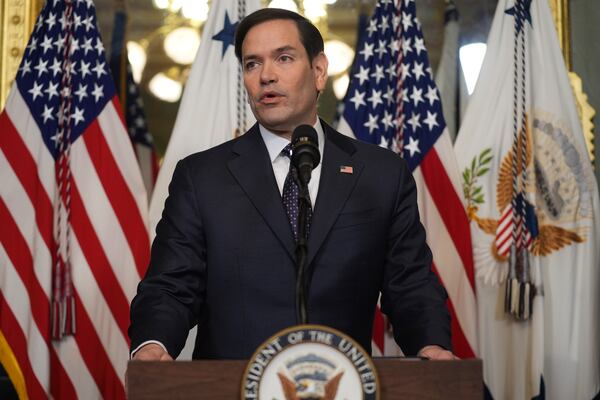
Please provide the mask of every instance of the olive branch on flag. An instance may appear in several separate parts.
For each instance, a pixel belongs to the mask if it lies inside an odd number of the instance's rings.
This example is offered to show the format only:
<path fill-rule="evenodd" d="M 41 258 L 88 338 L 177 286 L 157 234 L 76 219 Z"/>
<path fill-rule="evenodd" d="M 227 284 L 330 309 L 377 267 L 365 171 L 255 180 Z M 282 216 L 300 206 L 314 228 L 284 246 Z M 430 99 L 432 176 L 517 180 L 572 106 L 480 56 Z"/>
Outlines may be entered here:
<path fill-rule="evenodd" d="M 467 201 L 467 207 L 469 218 L 471 219 L 472 212 L 476 211 L 478 204 L 483 204 L 484 200 L 483 187 L 477 185 L 477 178 L 481 177 L 487 173 L 490 169 L 489 165 L 493 158 L 490 147 L 482 151 L 479 155 L 473 158 L 470 167 L 465 168 L 462 174 L 463 180 L 463 190 L 465 198 Z"/>

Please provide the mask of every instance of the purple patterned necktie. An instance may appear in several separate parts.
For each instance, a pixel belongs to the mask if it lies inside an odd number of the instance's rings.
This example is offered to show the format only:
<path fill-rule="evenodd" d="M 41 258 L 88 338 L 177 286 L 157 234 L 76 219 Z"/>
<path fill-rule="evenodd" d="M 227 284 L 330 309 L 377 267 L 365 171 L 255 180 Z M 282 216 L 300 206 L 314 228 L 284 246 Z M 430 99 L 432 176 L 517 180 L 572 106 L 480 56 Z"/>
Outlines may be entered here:
<path fill-rule="evenodd" d="M 283 188 L 282 195 L 283 204 L 291 226 L 295 241 L 298 241 L 298 227 L 299 205 L 299 187 L 297 183 L 293 178 L 292 173 L 292 165 L 291 161 L 292 151 L 292 144 L 290 143 L 282 150 L 281 154 L 289 158 L 290 160 L 290 168 L 286 177 Z M 312 216 L 312 207 L 309 207 L 307 211 L 307 234 L 310 229 L 310 223 Z"/>

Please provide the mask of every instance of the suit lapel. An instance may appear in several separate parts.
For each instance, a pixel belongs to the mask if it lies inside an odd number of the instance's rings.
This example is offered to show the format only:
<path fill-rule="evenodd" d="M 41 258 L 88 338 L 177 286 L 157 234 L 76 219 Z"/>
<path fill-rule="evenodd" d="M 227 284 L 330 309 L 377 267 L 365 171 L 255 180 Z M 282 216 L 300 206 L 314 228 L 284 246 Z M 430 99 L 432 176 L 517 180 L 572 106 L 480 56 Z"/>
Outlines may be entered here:
<path fill-rule="evenodd" d="M 351 141 L 328 126 L 325 122 L 321 120 L 326 138 L 325 142 L 323 162 L 317 199 L 312 219 L 308 244 L 308 253 L 307 262 L 309 266 L 317 253 L 356 184 L 363 168 L 363 163 L 352 158 L 355 148 Z M 341 173 L 341 167 L 352 167 L 352 173 Z"/>
<path fill-rule="evenodd" d="M 236 141 L 232 149 L 238 156 L 228 162 L 228 168 L 249 198 L 292 259 L 295 259 L 294 255 L 295 243 L 273 172 L 268 152 L 260 135 L 258 125 L 254 125 L 250 130 Z"/>

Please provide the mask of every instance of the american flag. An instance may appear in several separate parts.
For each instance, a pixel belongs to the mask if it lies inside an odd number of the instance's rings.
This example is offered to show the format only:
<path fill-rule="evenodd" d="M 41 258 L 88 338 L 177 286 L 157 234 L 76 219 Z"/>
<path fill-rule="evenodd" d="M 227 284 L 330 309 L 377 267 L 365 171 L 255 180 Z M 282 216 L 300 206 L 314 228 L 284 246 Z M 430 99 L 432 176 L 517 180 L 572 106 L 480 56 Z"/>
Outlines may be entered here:
<path fill-rule="evenodd" d="M 126 36 L 127 13 L 123 10 L 116 10 L 115 15 L 111 46 L 110 67 L 121 104 L 123 103 L 126 126 L 132 142 L 140 168 L 148 196 L 151 196 L 158 173 L 159 165 L 153 139 L 148 127 L 141 95 L 137 84 L 134 79 L 131 65 L 127 57 Z"/>
<path fill-rule="evenodd" d="M 152 136 L 148 128 L 146 117 L 144 111 L 142 99 L 137 83 L 134 81 L 131 66 L 127 62 L 126 80 L 125 117 L 128 132 L 132 141 L 144 182 L 149 198 L 150 198 L 158 173 L 159 166 Z"/>
<path fill-rule="evenodd" d="M 127 330 L 129 323 L 129 302 L 146 267 L 149 254 L 146 193 L 109 72 L 102 43 L 97 30 L 93 0 L 53 0 L 46 3 L 37 21 L 0 120 L 0 221 L 0 351 L 3 363 L 19 395 L 23 398 L 125 398 L 124 377 L 129 349 Z"/>
<path fill-rule="evenodd" d="M 401 154 L 406 160 L 417 182 L 419 209 L 433 255 L 433 266 L 449 295 L 449 307 L 452 317 L 453 351 L 461 358 L 474 357 L 477 349 L 475 287 L 469 225 L 463 202 L 460 177 L 450 138 L 443 117 L 439 93 L 433 80 L 414 0 L 379 0 L 366 29 L 365 40 L 357 47 L 358 55 L 350 83 L 343 115 L 338 126 L 341 132 L 353 134 L 356 138 L 388 148 Z M 385 320 L 379 312 L 375 319 L 373 343 L 380 354 L 391 354 L 389 334 L 385 328 Z"/>

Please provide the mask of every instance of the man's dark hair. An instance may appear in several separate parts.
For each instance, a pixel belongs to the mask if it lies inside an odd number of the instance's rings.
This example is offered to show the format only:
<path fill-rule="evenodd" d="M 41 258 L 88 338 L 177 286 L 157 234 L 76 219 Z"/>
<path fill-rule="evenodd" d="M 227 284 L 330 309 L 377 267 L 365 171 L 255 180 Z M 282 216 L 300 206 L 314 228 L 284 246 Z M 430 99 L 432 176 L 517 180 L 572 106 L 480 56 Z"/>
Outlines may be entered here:
<path fill-rule="evenodd" d="M 308 55 L 311 65 L 314 58 L 319 54 L 324 51 L 324 44 L 323 39 L 318 29 L 306 18 L 294 12 L 283 9 L 273 8 L 264 8 L 256 11 L 250 14 L 241 20 L 236 30 L 235 37 L 235 52 L 236 56 L 241 63 L 242 59 L 242 44 L 249 30 L 253 27 L 262 23 L 273 20 L 291 20 L 295 22 L 298 29 L 301 41 Z"/>

